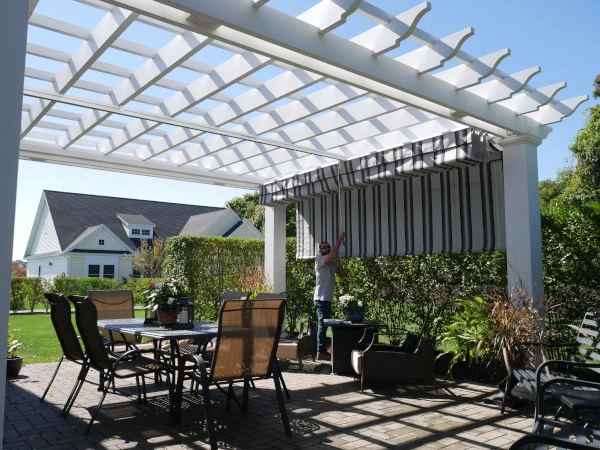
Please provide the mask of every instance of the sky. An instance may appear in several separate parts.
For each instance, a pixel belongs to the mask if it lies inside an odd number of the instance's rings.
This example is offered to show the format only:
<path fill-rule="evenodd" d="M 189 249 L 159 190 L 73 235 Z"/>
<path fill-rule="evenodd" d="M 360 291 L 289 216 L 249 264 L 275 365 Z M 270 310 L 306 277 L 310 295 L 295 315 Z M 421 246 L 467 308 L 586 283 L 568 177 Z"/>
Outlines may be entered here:
<path fill-rule="evenodd" d="M 592 98 L 593 80 L 600 72 L 600 33 L 598 29 L 600 13 L 600 0 L 430 0 L 432 10 L 424 15 L 418 26 L 423 30 L 440 38 L 450 35 L 467 27 L 473 27 L 476 33 L 463 44 L 462 49 L 478 58 L 508 47 L 512 54 L 500 63 L 499 69 L 509 74 L 540 65 L 542 71 L 531 79 L 530 85 L 538 88 L 564 81 L 568 85 L 555 96 L 561 100 L 588 94 L 591 99 L 579 107 L 574 114 L 551 126 L 554 130 L 538 149 L 539 179 L 555 178 L 557 171 L 566 165 L 570 155 L 568 148 L 578 131 L 585 123 L 584 110 L 600 102 Z M 223 207 L 227 201 L 251 191 L 232 188 L 21 160 L 19 166 L 13 259 L 22 259 L 43 190 L 51 190 L 199 205 Z M 36 12 L 91 28 L 99 18 L 81 13 L 88 8 L 69 0 L 40 0 Z M 319 0 L 270 0 L 267 5 L 296 16 L 315 4 Z M 334 32 L 346 38 L 353 37 L 373 25 L 370 21 L 356 14 Z M 375 6 L 397 15 L 423 2 L 416 0 L 369 0 Z M 154 33 L 144 26 L 128 31 L 135 34 L 126 38 L 149 43 L 160 49 L 161 33 Z M 39 42 L 49 38 L 44 30 L 29 26 L 29 42 Z M 398 55 L 418 47 L 412 40 L 406 40 L 388 56 Z M 55 71 L 54 63 L 38 58 L 33 62 L 37 68 Z M 210 64 L 218 64 L 222 55 L 208 53 L 202 56 Z M 28 87 L 45 88 L 45 84 L 35 80 L 25 80 Z M 64 46 L 74 45 L 65 38 Z M 446 63 L 445 68 L 452 67 L 453 63 Z"/>

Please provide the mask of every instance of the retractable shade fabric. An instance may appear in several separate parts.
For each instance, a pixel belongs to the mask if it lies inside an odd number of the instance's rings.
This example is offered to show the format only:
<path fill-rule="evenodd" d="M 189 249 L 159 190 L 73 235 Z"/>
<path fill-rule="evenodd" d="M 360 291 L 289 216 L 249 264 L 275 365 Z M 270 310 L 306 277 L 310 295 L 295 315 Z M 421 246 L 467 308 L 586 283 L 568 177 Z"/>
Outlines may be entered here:
<path fill-rule="evenodd" d="M 266 185 L 261 189 L 260 203 L 267 204 L 297 202 L 297 258 L 303 259 L 315 257 L 320 241 L 334 242 L 341 229 L 347 232 L 346 246 L 342 255 L 351 257 L 488 251 L 505 249 L 505 240 L 502 156 L 500 149 L 486 133 L 470 129 L 463 130 L 408 144 L 383 152 L 371 154 Z"/>

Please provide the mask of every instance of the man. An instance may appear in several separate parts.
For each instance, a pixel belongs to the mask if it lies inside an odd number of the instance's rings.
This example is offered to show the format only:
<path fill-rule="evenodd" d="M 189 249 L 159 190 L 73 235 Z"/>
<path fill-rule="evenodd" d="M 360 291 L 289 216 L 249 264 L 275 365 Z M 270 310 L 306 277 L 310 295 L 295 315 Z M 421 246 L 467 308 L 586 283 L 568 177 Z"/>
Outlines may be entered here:
<path fill-rule="evenodd" d="M 338 255 L 340 247 L 345 237 L 345 232 L 341 231 L 336 243 L 332 249 L 328 242 L 322 242 L 319 248 L 319 255 L 315 258 L 316 280 L 314 303 L 317 309 L 318 321 L 317 344 L 318 355 L 316 359 L 329 361 L 331 357 L 327 351 L 326 342 L 326 327 L 324 323 L 324 319 L 329 319 L 331 315 L 331 303 L 333 299 L 336 273 L 341 277 L 345 277 L 345 273 Z"/>

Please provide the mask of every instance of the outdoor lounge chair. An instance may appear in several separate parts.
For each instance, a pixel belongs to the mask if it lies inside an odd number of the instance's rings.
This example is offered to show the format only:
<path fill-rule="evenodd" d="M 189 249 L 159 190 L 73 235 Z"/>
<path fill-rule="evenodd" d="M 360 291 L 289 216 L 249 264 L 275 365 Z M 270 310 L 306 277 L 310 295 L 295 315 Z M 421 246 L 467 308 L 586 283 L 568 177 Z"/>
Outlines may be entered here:
<path fill-rule="evenodd" d="M 363 391 L 365 379 L 374 378 L 387 378 L 396 380 L 402 383 L 411 383 L 432 382 L 437 392 L 434 370 L 434 350 L 432 338 L 424 337 L 419 338 L 416 334 L 408 333 L 402 345 L 383 344 L 378 341 L 380 337 L 387 336 L 393 339 L 398 337 L 398 333 L 380 333 L 375 329 L 366 328 L 364 336 L 371 336 L 371 341 L 367 343 L 364 339 L 358 342 L 357 349 L 352 352 L 352 364 L 354 371 L 361 377 L 361 392 Z"/>
<path fill-rule="evenodd" d="M 576 327 L 578 332 L 575 343 L 569 344 L 545 344 L 541 346 L 544 359 L 537 369 L 524 367 L 507 367 L 508 371 L 511 375 L 507 379 L 501 412 L 504 412 L 506 401 L 512 385 L 519 382 L 524 390 L 537 397 L 537 388 L 548 381 L 558 378 L 562 381 L 551 383 L 548 392 L 558 398 L 565 405 L 573 409 L 575 414 L 586 407 L 593 409 L 600 410 L 600 390 L 596 394 L 588 393 L 583 399 L 580 394 L 572 392 L 582 390 L 595 391 L 595 389 L 582 386 L 575 381 L 579 378 L 570 372 L 572 368 L 586 368 L 600 373 L 600 355 L 597 351 L 600 347 L 600 315 L 593 312 L 586 312 L 580 327 Z M 567 360 L 555 359 L 548 359 L 548 353 L 559 348 L 567 348 L 571 350 Z M 537 409 L 543 407 L 542 401 L 536 404 L 536 417 L 543 412 Z M 550 370 L 552 366 L 561 368 L 561 370 Z M 557 412 L 556 417 L 560 416 L 562 405 Z M 598 406 L 594 407 L 594 398 L 597 394 L 596 402 Z M 540 344 L 528 344 L 536 347 Z"/>
<path fill-rule="evenodd" d="M 50 310 L 51 320 L 58 338 L 63 353 L 60 358 L 53 374 L 44 393 L 40 400 L 42 404 L 60 368 L 63 359 L 82 365 L 80 372 L 66 403 L 61 415 L 65 415 L 71 400 L 73 396 L 85 379 L 84 372 L 87 373 L 86 367 L 87 363 L 84 353 L 72 323 L 71 318 L 71 306 L 68 300 L 61 294 L 55 294 L 45 293 L 44 295 L 50 303 Z"/>
<path fill-rule="evenodd" d="M 168 373 L 164 364 L 152 358 L 143 357 L 141 350 L 128 350 L 115 359 L 110 357 L 97 326 L 98 320 L 96 306 L 88 297 L 76 296 L 69 296 L 70 300 L 74 303 L 76 312 L 76 322 L 86 349 L 87 363 L 85 373 L 90 367 L 100 371 L 101 377 L 100 387 L 102 394 L 98 404 L 85 431 L 88 434 L 99 412 L 108 391 L 115 378 L 136 378 L 138 403 L 147 404 L 145 380 L 144 375 L 149 374 L 155 374 L 162 371 Z M 74 397 L 71 404 L 75 401 Z"/>
<path fill-rule="evenodd" d="M 218 321 L 218 333 L 213 357 L 209 365 L 200 355 L 190 354 L 185 357 L 195 364 L 196 370 L 190 374 L 186 373 L 183 363 L 179 369 L 177 392 L 182 392 L 184 377 L 189 376 L 202 386 L 203 400 L 211 449 L 217 449 L 216 435 L 209 386 L 214 382 L 219 389 L 227 395 L 227 408 L 232 398 L 245 414 L 248 409 L 248 392 L 251 379 L 273 378 L 283 424 L 286 435 L 292 435 L 281 389 L 279 369 L 275 363 L 277 345 L 283 320 L 285 304 L 283 298 L 251 301 L 225 300 L 222 304 Z M 242 406 L 238 401 L 233 390 L 233 382 L 243 381 Z M 182 398 L 177 398 L 174 403 L 180 412 Z M 221 384 L 228 384 L 228 390 L 224 390 Z"/>

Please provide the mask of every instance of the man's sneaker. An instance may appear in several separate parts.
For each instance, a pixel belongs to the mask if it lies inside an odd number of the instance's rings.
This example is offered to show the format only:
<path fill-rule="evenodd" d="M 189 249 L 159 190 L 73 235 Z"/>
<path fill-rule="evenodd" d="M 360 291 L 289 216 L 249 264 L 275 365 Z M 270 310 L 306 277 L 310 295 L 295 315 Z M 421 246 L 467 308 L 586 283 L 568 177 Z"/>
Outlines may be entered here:
<path fill-rule="evenodd" d="M 317 354 L 316 360 L 323 361 L 331 361 L 331 355 L 328 353 Z"/>

